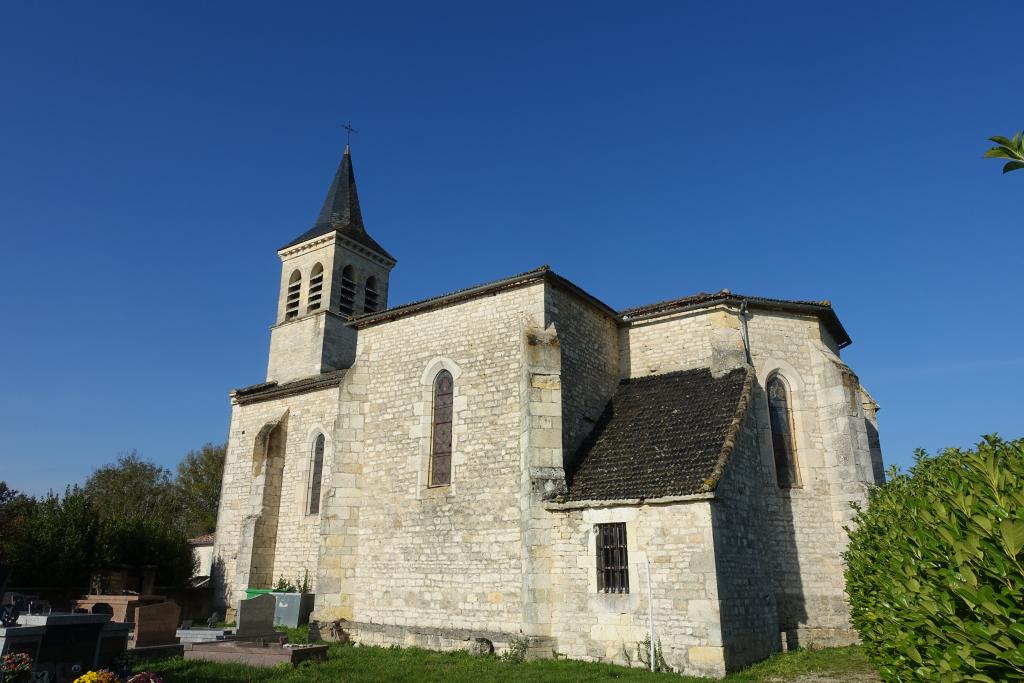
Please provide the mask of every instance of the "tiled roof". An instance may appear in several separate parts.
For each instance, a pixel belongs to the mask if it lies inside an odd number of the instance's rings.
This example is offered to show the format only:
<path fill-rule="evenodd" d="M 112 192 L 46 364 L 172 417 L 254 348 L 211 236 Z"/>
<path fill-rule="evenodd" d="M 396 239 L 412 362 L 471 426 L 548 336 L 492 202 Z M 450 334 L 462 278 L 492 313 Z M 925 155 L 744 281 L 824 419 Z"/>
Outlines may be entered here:
<path fill-rule="evenodd" d="M 188 539 L 189 545 L 197 546 L 206 545 L 213 545 L 215 540 L 215 533 L 209 533 Z"/>
<path fill-rule="evenodd" d="M 752 382 L 752 371 L 741 368 L 715 378 L 707 367 L 622 381 L 592 432 L 582 445 L 574 461 L 578 464 L 570 479 L 567 501 L 591 501 L 654 498 L 694 494 L 713 490 L 725 465 L 749 401 Z"/>
<path fill-rule="evenodd" d="M 396 261 L 386 250 L 369 235 L 364 226 L 356 187 L 355 176 L 349 148 L 346 146 L 341 163 L 330 186 L 320 213 L 313 227 L 281 248 L 281 250 L 292 247 L 319 236 L 326 235 L 335 231 L 393 261 Z"/>
<path fill-rule="evenodd" d="M 340 385 L 348 369 L 341 369 L 281 384 L 274 382 L 267 382 L 234 390 L 231 394 L 237 403 L 241 405 L 290 396 Z"/>

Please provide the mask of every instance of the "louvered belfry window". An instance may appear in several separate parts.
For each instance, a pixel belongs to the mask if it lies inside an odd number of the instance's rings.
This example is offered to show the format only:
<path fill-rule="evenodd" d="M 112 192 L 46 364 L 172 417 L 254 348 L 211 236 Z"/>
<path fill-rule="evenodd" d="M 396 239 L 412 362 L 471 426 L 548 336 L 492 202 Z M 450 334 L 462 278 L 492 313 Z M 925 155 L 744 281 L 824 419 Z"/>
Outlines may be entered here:
<path fill-rule="evenodd" d="M 629 585 L 626 525 L 623 521 L 619 523 L 606 523 L 597 525 L 597 556 L 598 590 L 607 593 L 629 593 Z"/>
<path fill-rule="evenodd" d="M 355 295 L 356 285 L 352 266 L 345 266 L 342 272 L 341 278 L 339 310 L 342 314 L 351 316 L 354 312 Z"/>
<path fill-rule="evenodd" d="M 299 313 L 300 302 L 301 276 L 300 272 L 296 269 L 290 277 L 286 295 L 286 303 L 285 320 L 290 320 L 297 317 Z"/>
<path fill-rule="evenodd" d="M 453 400 L 453 377 L 447 370 L 442 370 L 437 376 L 434 383 L 433 418 L 430 469 L 429 480 L 429 486 L 445 486 L 451 483 L 451 472 L 452 432 Z"/>
<path fill-rule="evenodd" d="M 784 488 L 798 487 L 800 484 L 794 442 L 794 434 L 788 387 L 784 379 L 777 373 L 769 378 L 767 385 L 768 403 L 773 450 L 778 486 Z"/>
<path fill-rule="evenodd" d="M 309 514 L 318 514 L 319 512 L 322 487 L 322 481 L 325 441 L 324 434 L 319 434 L 314 445 L 312 468 L 309 510 Z"/>
<path fill-rule="evenodd" d="M 322 264 L 317 263 L 312 270 L 309 283 L 309 291 L 307 299 L 307 312 L 312 312 L 320 308 L 322 295 L 324 273 Z"/>
<path fill-rule="evenodd" d="M 378 304 L 379 298 L 377 288 L 377 283 L 376 278 L 371 276 L 367 279 L 365 288 L 364 299 L 364 312 L 369 313 L 376 312 L 378 309 Z"/>

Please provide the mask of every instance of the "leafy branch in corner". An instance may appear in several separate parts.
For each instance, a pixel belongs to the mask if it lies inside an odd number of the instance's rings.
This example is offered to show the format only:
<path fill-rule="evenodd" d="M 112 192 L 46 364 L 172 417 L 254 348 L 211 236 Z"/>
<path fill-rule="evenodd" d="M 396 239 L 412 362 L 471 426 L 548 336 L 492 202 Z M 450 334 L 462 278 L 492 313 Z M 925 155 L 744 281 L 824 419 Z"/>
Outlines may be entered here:
<path fill-rule="evenodd" d="M 1024 168 L 1024 131 L 1020 131 L 1011 139 L 1001 136 L 994 136 L 989 138 L 990 141 L 994 142 L 998 145 L 989 149 L 984 155 L 985 158 L 995 158 L 1010 159 L 1003 167 L 1003 173 Z"/>

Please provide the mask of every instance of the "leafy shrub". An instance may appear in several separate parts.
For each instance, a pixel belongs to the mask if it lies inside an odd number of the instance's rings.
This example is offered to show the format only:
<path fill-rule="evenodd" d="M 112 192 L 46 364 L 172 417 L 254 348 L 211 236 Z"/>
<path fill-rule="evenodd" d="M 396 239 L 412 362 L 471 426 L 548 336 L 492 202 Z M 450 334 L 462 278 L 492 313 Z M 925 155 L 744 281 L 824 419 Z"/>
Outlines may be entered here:
<path fill-rule="evenodd" d="M 893 475 L 888 483 L 871 491 L 868 509 L 858 511 L 845 558 L 847 587 L 853 624 L 864 642 L 866 654 L 887 681 L 999 681 L 1024 680 L 1024 501 L 1024 440 L 1010 443 L 990 435 L 973 451 L 949 449 L 932 458 L 919 451 L 909 474 Z"/>

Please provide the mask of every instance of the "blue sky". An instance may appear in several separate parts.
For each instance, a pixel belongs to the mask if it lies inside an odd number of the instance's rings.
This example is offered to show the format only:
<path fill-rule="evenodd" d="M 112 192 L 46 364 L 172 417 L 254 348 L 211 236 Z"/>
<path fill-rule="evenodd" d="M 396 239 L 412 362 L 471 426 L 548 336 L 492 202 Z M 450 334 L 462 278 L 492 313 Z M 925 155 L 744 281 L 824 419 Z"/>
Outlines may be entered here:
<path fill-rule="evenodd" d="M 1024 93 L 1019 86 L 1020 44 L 1009 27 L 1023 25 L 1024 5 L 1013 3 L 661 3 L 122 3 L 8 2 L 0 10 L 0 63 L 6 64 L 0 106 L 0 231 L 4 252 L 0 280 L 7 303 L 0 343 L 0 479 L 34 494 L 86 478 L 92 469 L 133 448 L 167 467 L 204 442 L 226 439 L 229 389 L 262 381 L 280 271 L 275 249 L 311 226 L 345 143 L 341 124 L 350 118 L 363 215 L 372 234 L 400 260 L 390 280 L 392 304 L 428 296 L 547 264 L 617 308 L 721 288 L 771 297 L 831 299 L 855 343 L 843 354 L 881 405 L 881 438 L 887 462 L 907 466 L 914 449 L 973 444 L 983 432 L 1022 437 L 1024 369 L 1021 261 L 1024 172 L 1001 176 L 999 163 L 982 159 L 987 137 L 1024 128 Z"/>

